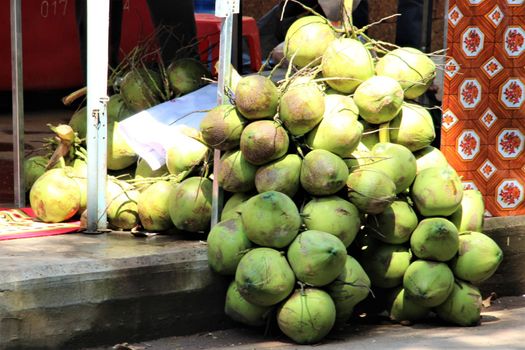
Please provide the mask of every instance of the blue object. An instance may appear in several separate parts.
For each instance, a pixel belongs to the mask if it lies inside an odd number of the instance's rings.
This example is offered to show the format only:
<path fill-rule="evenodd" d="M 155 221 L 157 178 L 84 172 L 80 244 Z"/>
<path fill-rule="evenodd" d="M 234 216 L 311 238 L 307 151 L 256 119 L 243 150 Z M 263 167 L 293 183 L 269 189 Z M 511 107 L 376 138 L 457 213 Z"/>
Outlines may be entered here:
<path fill-rule="evenodd" d="M 196 13 L 215 13 L 215 0 L 194 0 L 194 9 Z"/>

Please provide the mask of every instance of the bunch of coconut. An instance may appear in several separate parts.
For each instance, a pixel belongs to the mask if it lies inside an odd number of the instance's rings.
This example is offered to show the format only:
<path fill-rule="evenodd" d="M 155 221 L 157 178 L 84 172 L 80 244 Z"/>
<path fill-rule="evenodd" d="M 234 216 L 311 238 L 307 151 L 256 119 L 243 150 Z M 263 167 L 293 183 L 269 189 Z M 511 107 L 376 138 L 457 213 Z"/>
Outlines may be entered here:
<path fill-rule="evenodd" d="M 458 325 L 472 325 L 479 322 L 481 297 L 476 285 L 490 277 L 501 263 L 502 253 L 496 243 L 482 232 L 484 209 L 482 197 L 478 191 L 464 190 L 459 177 L 439 149 L 431 147 L 436 133 L 430 113 L 415 100 L 428 89 L 437 68 L 426 54 L 411 48 L 397 48 L 386 52 L 338 30 L 320 16 L 306 16 L 291 25 L 286 37 L 285 53 L 290 63 L 286 79 L 278 82 L 259 74 L 242 77 L 234 90 L 233 104 L 218 106 L 207 114 L 201 125 L 202 138 L 208 146 L 223 151 L 215 176 L 226 198 L 220 221 L 208 235 L 209 260 L 212 270 L 235 277 L 227 293 L 225 312 L 234 319 L 249 325 L 262 325 L 275 315 L 282 332 L 300 344 L 320 341 L 338 321 L 340 325 L 355 316 L 354 309 L 369 294 L 368 285 L 375 291 L 375 304 L 383 304 L 393 321 L 413 322 L 432 314 Z"/>

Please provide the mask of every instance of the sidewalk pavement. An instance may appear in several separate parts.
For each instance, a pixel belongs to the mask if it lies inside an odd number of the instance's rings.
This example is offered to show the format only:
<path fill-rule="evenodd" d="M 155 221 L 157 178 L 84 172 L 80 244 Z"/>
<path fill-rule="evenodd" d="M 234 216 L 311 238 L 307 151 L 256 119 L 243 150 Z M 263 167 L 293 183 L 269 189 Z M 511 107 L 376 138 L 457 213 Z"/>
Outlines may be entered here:
<path fill-rule="evenodd" d="M 264 330 L 260 329 L 237 328 L 220 331 L 208 332 L 187 336 L 163 338 L 139 343 L 122 343 L 104 347 L 91 348 L 86 350 L 177 350 L 210 349 L 230 349 L 241 350 L 270 349 L 274 350 L 287 349 L 344 350 L 377 349 L 385 350 L 389 349 L 406 350 L 427 349 L 425 350 L 478 349 L 504 350 L 525 349 L 525 296 L 519 297 L 505 297 L 495 300 L 491 306 L 482 311 L 482 322 L 480 326 L 474 327 L 451 327 L 436 320 L 415 324 L 411 326 L 404 326 L 383 321 L 375 324 L 365 323 L 349 325 L 343 329 L 334 331 L 319 344 L 300 346 L 291 342 L 276 330 L 272 331 L 273 335 L 263 336 Z"/>

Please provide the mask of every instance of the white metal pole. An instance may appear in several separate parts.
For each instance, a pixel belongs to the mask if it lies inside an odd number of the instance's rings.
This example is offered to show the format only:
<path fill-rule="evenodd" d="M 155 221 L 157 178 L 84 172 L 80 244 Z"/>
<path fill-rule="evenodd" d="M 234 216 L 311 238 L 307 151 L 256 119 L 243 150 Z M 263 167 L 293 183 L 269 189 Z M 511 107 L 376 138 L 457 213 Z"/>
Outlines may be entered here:
<path fill-rule="evenodd" d="M 109 0 L 92 0 L 87 2 L 87 125 L 88 177 L 87 218 L 87 228 L 86 232 L 91 233 L 99 232 L 107 228 L 106 202 L 105 198 L 107 170 L 107 103 L 108 99 L 107 92 L 108 64 L 109 17 Z"/>
<path fill-rule="evenodd" d="M 13 153 L 14 203 L 16 207 L 20 208 L 25 206 L 25 180 L 23 164 L 24 160 L 24 124 L 23 75 L 22 52 L 22 36 L 21 13 L 21 0 L 11 0 L 10 3 L 11 62 L 12 74 L 12 118 L 13 140 Z"/>

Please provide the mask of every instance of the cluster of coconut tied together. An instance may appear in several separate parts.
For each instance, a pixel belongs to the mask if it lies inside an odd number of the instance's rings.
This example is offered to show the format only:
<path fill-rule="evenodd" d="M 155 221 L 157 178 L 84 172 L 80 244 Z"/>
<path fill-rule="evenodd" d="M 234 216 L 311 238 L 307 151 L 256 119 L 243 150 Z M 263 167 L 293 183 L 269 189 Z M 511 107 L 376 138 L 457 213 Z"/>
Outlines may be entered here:
<path fill-rule="evenodd" d="M 483 233 L 484 203 L 479 190 L 464 190 L 460 178 L 439 150 L 429 145 L 435 137 L 435 129 L 429 111 L 413 101 L 427 90 L 437 68 L 427 55 L 413 48 L 397 48 L 385 53 L 370 42 L 365 43 L 347 35 L 340 36 L 326 20 L 317 16 L 307 16 L 295 22 L 286 34 L 285 53 L 294 74 L 275 84 L 270 78 L 260 75 L 244 76 L 235 87 L 233 105 L 221 105 L 209 112 L 201 124 L 202 137 L 207 144 L 223 152 L 215 175 L 227 198 L 220 222 L 211 229 L 208 238 L 208 255 L 211 268 L 221 274 L 234 276 L 226 295 L 225 313 L 235 320 L 251 326 L 261 326 L 275 319 L 282 332 L 297 343 L 314 343 L 326 336 L 335 325 L 347 322 L 367 297 L 383 307 L 393 321 L 414 322 L 433 314 L 450 323 L 465 326 L 476 325 L 480 322 L 481 296 L 477 284 L 490 277 L 502 261 L 502 251 L 492 239 Z"/>

